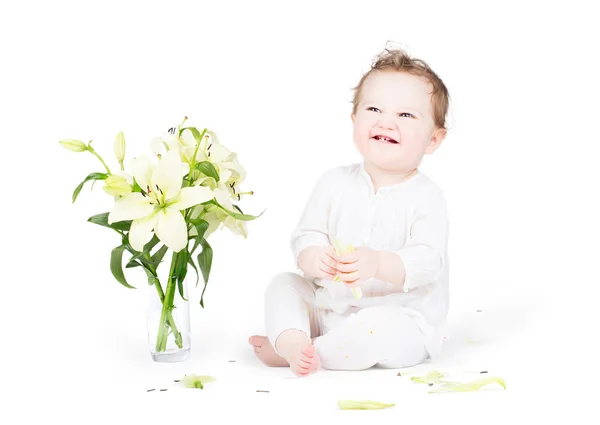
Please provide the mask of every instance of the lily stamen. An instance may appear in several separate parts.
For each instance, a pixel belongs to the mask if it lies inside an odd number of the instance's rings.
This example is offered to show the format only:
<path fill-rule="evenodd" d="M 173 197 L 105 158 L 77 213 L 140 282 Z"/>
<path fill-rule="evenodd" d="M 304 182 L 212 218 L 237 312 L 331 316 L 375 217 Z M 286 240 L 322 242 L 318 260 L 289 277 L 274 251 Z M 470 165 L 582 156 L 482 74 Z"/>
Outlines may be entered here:
<path fill-rule="evenodd" d="M 237 194 L 238 201 L 241 200 L 241 195 L 254 195 L 254 192 L 252 191 L 248 192 L 241 192 Z"/>

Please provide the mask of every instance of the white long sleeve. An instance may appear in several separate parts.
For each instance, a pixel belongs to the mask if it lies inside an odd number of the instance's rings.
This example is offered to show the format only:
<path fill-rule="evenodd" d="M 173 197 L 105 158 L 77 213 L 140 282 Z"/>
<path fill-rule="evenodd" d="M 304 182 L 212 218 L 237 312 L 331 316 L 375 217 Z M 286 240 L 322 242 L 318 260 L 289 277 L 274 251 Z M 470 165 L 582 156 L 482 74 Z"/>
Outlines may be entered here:
<path fill-rule="evenodd" d="M 301 251 L 309 246 L 316 245 L 322 246 L 331 244 L 329 237 L 329 220 L 333 198 L 333 192 L 336 181 L 336 170 L 330 170 L 322 175 L 316 183 L 311 193 L 303 211 L 297 226 L 292 233 L 291 238 L 291 247 L 296 266 L 298 265 L 298 257 Z"/>
<path fill-rule="evenodd" d="M 446 203 L 443 197 L 437 195 L 428 197 L 420 204 L 416 208 L 406 245 L 397 252 L 404 264 L 406 274 L 404 289 L 408 290 L 435 282 L 440 276 L 444 269 L 447 259 L 448 219 Z"/>

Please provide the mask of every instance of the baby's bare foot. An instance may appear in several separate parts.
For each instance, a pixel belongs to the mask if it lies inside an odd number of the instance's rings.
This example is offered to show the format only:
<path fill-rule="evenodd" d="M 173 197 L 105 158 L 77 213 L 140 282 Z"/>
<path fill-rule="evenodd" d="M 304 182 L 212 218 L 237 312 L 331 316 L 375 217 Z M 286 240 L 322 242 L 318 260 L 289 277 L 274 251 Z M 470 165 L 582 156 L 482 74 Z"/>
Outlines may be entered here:
<path fill-rule="evenodd" d="M 255 335 L 249 338 L 249 342 L 254 348 L 254 352 L 261 362 L 268 366 L 275 367 L 282 367 L 291 366 L 292 371 L 299 376 L 306 376 L 311 373 L 315 372 L 321 367 L 321 363 L 314 346 L 310 343 L 296 344 L 291 344 L 284 347 L 285 351 L 289 356 L 290 362 L 277 354 L 267 337 Z"/>
<path fill-rule="evenodd" d="M 289 366 L 288 362 L 277 354 L 266 336 L 262 336 L 254 335 L 249 338 L 249 342 L 254 348 L 254 352 L 261 362 L 268 366 L 275 367 L 282 367 Z"/>
<path fill-rule="evenodd" d="M 290 351 L 289 363 L 292 370 L 297 376 L 306 376 L 317 371 L 321 366 L 321 362 L 319 357 L 316 352 L 314 345 L 310 343 L 303 346 L 298 346 L 297 348 Z"/>

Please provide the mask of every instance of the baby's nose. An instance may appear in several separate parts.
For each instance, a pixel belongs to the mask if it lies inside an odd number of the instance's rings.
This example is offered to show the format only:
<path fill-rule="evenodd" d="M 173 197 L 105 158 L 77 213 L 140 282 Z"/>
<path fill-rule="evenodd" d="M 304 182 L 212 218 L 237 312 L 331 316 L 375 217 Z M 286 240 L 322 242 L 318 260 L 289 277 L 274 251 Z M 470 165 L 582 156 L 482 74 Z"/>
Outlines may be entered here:
<path fill-rule="evenodd" d="M 382 128 L 385 129 L 393 129 L 393 124 L 391 120 L 386 118 L 382 118 L 377 122 L 377 126 Z"/>

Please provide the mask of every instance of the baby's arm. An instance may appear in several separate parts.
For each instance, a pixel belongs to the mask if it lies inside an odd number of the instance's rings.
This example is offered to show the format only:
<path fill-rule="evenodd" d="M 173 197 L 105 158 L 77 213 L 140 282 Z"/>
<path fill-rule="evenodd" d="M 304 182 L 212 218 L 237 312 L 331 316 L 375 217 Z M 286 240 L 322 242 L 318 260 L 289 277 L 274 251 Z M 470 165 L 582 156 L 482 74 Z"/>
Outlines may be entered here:
<path fill-rule="evenodd" d="M 379 251 L 380 263 L 376 277 L 384 281 L 401 285 L 405 291 L 434 282 L 440 275 L 447 259 L 448 224 L 447 207 L 443 195 L 439 194 L 430 198 L 417 208 L 416 215 L 411 228 L 408 243 L 397 252 Z"/>
<path fill-rule="evenodd" d="M 336 275 L 335 265 L 337 257 L 335 251 L 330 242 L 328 224 L 336 175 L 333 169 L 320 177 L 310 195 L 297 226 L 292 233 L 291 240 L 291 246 L 296 264 L 307 276 L 331 279 Z"/>

